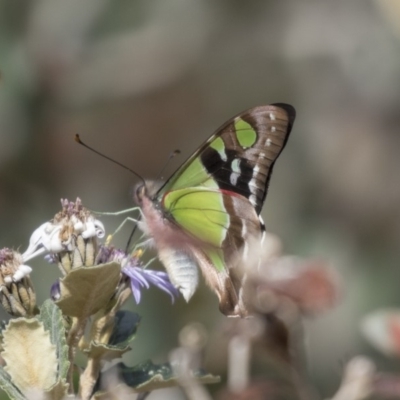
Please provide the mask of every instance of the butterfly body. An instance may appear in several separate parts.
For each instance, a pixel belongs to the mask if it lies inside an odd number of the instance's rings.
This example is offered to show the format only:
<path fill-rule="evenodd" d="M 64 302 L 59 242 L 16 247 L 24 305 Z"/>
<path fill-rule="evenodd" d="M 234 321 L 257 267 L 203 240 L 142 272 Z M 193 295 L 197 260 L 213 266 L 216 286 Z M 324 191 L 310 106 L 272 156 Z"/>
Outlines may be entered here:
<path fill-rule="evenodd" d="M 243 291 L 244 282 L 246 278 L 245 267 L 253 250 L 252 245 L 260 246 L 265 228 L 259 214 L 266 196 L 267 188 L 273 165 L 285 144 L 294 119 L 294 109 L 287 105 L 271 105 L 257 107 L 240 114 L 226 123 L 187 160 L 160 189 L 152 193 L 148 184 L 140 185 L 136 191 L 136 202 L 141 208 L 143 219 L 139 226 L 152 240 L 160 259 L 169 274 L 172 283 L 179 288 L 187 301 L 191 298 L 198 284 L 197 266 L 201 270 L 208 284 L 218 296 L 221 311 L 226 315 L 237 316 L 247 316 L 249 311 Z"/>

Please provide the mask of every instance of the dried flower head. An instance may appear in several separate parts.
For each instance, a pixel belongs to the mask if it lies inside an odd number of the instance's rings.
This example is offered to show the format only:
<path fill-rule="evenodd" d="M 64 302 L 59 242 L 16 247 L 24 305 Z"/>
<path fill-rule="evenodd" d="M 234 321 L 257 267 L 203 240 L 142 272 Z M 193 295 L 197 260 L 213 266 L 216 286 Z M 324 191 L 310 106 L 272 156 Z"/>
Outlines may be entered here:
<path fill-rule="evenodd" d="M 21 254 L 8 248 L 4 248 L 0 250 L 0 299 L 1 303 L 7 312 L 14 316 L 33 316 L 36 311 L 36 298 L 29 275 L 32 270 L 29 266 L 23 264 L 23 258 Z"/>
<path fill-rule="evenodd" d="M 103 238 L 105 231 L 103 224 L 92 215 L 90 211 L 83 206 L 80 199 L 78 198 L 74 203 L 67 200 L 61 200 L 62 210 L 49 222 L 43 224 L 33 232 L 30 239 L 29 248 L 22 254 L 25 261 L 42 254 L 46 253 L 50 253 L 52 261 L 57 261 L 64 275 L 72 269 L 82 266 L 90 266 L 94 264 L 95 257 L 97 250 L 97 238 Z"/>
<path fill-rule="evenodd" d="M 12 250 L 7 248 L 0 249 L 0 285 L 9 284 L 19 281 L 26 276 L 27 276 L 32 272 L 32 268 L 28 266 L 23 264 L 23 258 L 21 254 Z"/>

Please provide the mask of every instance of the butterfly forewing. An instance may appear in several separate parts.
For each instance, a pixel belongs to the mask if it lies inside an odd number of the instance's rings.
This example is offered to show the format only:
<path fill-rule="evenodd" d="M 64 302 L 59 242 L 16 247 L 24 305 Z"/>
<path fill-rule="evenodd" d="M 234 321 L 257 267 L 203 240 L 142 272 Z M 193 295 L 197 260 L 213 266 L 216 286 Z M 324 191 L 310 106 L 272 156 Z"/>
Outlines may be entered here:
<path fill-rule="evenodd" d="M 160 193 L 181 188 L 199 186 L 223 189 L 237 193 L 247 198 L 259 214 L 266 196 L 268 184 L 274 163 L 285 145 L 295 116 L 294 108 L 285 104 L 260 106 L 242 113 L 227 122 L 187 160 L 161 189 Z"/>

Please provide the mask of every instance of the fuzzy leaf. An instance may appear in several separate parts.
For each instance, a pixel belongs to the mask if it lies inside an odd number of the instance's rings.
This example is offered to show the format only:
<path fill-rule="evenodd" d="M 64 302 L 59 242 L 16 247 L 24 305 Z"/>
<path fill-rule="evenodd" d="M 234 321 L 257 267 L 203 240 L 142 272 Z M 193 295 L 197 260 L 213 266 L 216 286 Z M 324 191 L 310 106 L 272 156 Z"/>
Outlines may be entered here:
<path fill-rule="evenodd" d="M 61 298 L 56 303 L 65 315 L 76 317 L 79 319 L 84 319 L 94 314 L 98 311 L 106 306 L 114 292 L 119 281 L 121 268 L 119 263 L 111 263 L 99 265 L 91 267 L 81 267 L 73 270 L 64 278 L 60 280 Z"/>
<path fill-rule="evenodd" d="M 1 354 L 6 363 L 5 370 L 10 376 L 14 384 L 23 392 L 33 389 L 44 390 L 48 389 L 56 383 L 57 367 L 56 347 L 51 343 L 49 332 L 44 329 L 43 323 L 35 319 L 18 318 L 10 321 L 7 327 L 3 332 L 3 344 L 4 350 Z"/>
<path fill-rule="evenodd" d="M 59 379 L 55 385 L 51 388 L 45 392 L 47 400 L 57 400 L 64 399 L 68 392 L 69 385 L 66 381 L 65 379 Z"/>
<path fill-rule="evenodd" d="M 138 314 L 125 310 L 119 310 L 115 316 L 115 322 L 114 329 L 111 336 L 109 341 L 109 345 L 115 346 L 125 344 L 130 342 L 133 338 L 136 333 L 138 327 L 140 322 L 141 318 Z"/>
<path fill-rule="evenodd" d="M 25 397 L 13 383 L 10 376 L 4 369 L 4 368 L 0 367 L 0 387 L 11 399 L 18 400 L 25 400 Z"/>
<path fill-rule="evenodd" d="M 111 346 L 99 343 L 92 342 L 87 350 L 84 351 L 89 358 L 93 358 L 97 359 L 98 358 L 106 360 L 111 360 L 122 357 L 122 355 L 131 349 L 129 346 Z"/>
<path fill-rule="evenodd" d="M 140 392 L 145 392 L 163 388 L 178 386 L 180 385 L 174 373 L 170 364 L 168 363 L 158 365 L 154 364 L 149 360 L 134 367 L 128 367 L 122 363 L 117 364 L 115 367 L 107 371 L 107 373 L 113 373 L 120 377 L 122 381 L 133 389 L 135 393 Z M 203 371 L 198 371 L 193 374 L 199 382 L 203 384 L 210 384 L 220 382 L 220 377 L 212 375 Z"/>
<path fill-rule="evenodd" d="M 66 341 L 66 337 L 65 328 L 61 311 L 51 300 L 46 300 L 40 309 L 39 319 L 43 322 L 44 327 L 50 334 L 51 343 L 55 345 L 58 362 L 59 367 L 57 377 L 61 379 L 66 378 L 70 364 L 68 358 L 68 347 Z"/>

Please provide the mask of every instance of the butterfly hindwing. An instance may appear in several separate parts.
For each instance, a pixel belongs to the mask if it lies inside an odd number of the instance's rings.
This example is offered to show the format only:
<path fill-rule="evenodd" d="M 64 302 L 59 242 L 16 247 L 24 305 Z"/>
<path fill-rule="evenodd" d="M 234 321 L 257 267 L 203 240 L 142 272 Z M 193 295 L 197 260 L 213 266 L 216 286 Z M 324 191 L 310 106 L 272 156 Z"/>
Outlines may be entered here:
<path fill-rule="evenodd" d="M 192 238 L 190 249 L 209 285 L 216 293 L 220 301 L 220 309 L 226 315 L 239 314 L 244 315 L 245 311 L 241 305 L 242 267 L 244 263 L 249 261 L 249 247 L 251 243 L 260 241 L 262 233 L 259 218 L 254 208 L 247 198 L 229 191 L 203 187 L 192 187 L 168 191 L 163 197 L 162 205 L 171 217 L 171 221 Z"/>

